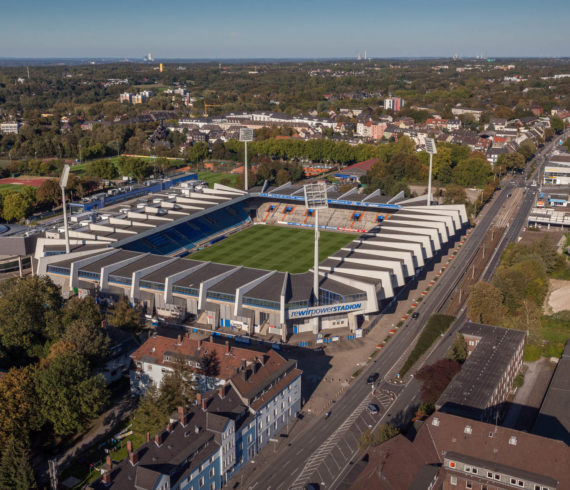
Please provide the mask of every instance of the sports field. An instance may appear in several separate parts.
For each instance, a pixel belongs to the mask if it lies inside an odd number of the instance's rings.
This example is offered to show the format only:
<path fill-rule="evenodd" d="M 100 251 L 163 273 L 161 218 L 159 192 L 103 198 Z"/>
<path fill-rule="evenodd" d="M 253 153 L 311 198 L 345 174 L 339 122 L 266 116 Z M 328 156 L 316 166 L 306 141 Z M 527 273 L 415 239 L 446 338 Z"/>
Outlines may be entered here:
<path fill-rule="evenodd" d="M 289 228 L 276 226 L 263 226 L 259 225 L 250 227 L 186 258 L 207 261 L 294 273 L 306 272 L 313 266 L 314 243 L 314 230 Z M 356 235 L 321 231 L 319 243 L 319 261 L 323 260 L 356 238 Z"/>

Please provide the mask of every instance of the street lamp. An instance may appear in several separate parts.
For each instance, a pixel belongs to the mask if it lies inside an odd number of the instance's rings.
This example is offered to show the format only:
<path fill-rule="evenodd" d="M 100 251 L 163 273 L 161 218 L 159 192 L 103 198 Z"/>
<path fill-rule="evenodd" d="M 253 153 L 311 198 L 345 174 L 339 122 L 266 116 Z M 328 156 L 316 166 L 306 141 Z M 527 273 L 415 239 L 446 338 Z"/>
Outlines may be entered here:
<path fill-rule="evenodd" d="M 430 154 L 429 168 L 428 187 L 428 191 L 427 206 L 431 206 L 432 194 L 432 168 L 433 154 L 437 154 L 437 150 L 435 140 L 432 138 L 426 138 L 425 143 L 426 151 Z"/>
<path fill-rule="evenodd" d="M 67 186 L 70 171 L 70 167 L 67 163 L 64 167 L 61 175 L 59 184 L 61 188 L 62 192 L 62 201 L 64 220 L 64 228 L 66 247 L 66 253 L 70 253 L 69 233 L 68 229 L 67 216 L 66 204 L 65 195 L 65 190 Z"/>
<path fill-rule="evenodd" d="M 248 189 L 248 182 L 247 149 L 247 143 L 253 141 L 253 129 L 249 128 L 240 128 L 239 140 L 245 143 L 244 164 L 244 187 L 247 192 Z"/>

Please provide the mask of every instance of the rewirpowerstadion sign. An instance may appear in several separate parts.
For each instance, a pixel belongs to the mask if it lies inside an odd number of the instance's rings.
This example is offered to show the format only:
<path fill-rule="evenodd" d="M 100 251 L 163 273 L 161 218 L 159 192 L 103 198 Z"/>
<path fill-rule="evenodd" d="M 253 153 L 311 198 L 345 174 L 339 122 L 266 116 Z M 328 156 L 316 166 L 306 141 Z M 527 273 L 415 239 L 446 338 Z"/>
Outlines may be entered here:
<path fill-rule="evenodd" d="M 349 312 L 359 310 L 363 308 L 362 302 L 348 303 L 324 306 L 298 309 L 288 310 L 288 317 L 291 319 L 306 318 L 310 317 Z"/>

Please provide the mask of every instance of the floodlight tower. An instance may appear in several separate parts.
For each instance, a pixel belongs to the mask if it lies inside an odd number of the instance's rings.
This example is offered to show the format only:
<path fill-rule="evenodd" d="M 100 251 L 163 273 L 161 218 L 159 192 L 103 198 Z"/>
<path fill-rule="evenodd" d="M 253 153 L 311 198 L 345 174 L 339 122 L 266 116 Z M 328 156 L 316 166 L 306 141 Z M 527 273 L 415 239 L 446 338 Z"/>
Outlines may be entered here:
<path fill-rule="evenodd" d="M 319 239 L 319 209 L 323 209 L 328 207 L 327 192 L 327 185 L 323 182 L 308 184 L 304 185 L 305 203 L 307 210 L 312 209 L 315 213 L 315 236 L 314 259 L 314 283 L 313 288 L 314 300 L 314 304 L 317 305 L 319 301 L 319 275 L 318 271 L 319 261 L 319 249 L 318 245 Z"/>
<path fill-rule="evenodd" d="M 69 175 L 70 167 L 67 163 L 64 167 L 61 175 L 59 184 L 61 188 L 62 192 L 62 201 L 64 221 L 64 228 L 66 247 L 66 253 L 70 253 L 69 231 L 68 228 L 67 215 L 65 194 L 65 190 L 67 186 Z"/>
<path fill-rule="evenodd" d="M 430 156 L 429 165 L 428 189 L 427 206 L 431 206 L 432 194 L 432 170 L 433 154 L 437 154 L 437 150 L 435 140 L 432 138 L 426 138 L 425 143 L 426 149 Z"/>
<path fill-rule="evenodd" d="M 253 141 L 253 129 L 249 128 L 240 128 L 239 140 L 245 143 L 244 166 L 244 187 L 247 192 L 248 189 L 248 177 L 247 154 L 247 143 Z"/>

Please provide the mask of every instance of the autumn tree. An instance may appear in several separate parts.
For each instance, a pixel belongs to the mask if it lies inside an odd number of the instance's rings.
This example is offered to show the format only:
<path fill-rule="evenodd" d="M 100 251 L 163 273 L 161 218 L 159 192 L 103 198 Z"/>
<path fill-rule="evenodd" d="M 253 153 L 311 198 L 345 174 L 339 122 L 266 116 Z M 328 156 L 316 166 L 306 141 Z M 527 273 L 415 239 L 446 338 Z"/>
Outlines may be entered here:
<path fill-rule="evenodd" d="M 30 431 L 40 429 L 43 421 L 39 407 L 39 402 L 35 388 L 35 367 L 29 366 L 22 368 L 11 368 L 4 376 L 0 377 L 0 419 L 0 446 L 3 446 L 10 435 L 24 439 L 28 438 Z"/>
<path fill-rule="evenodd" d="M 83 356 L 94 366 L 106 357 L 110 342 L 109 338 L 105 336 L 101 328 L 100 323 L 95 323 L 86 319 L 77 319 L 66 325 L 65 332 L 62 339 L 73 344 L 77 353 Z"/>
<path fill-rule="evenodd" d="M 472 321 L 485 324 L 498 325 L 502 323 L 506 310 L 503 304 L 501 291 L 490 283 L 482 281 L 474 285 L 471 289 L 467 305 L 467 317 Z"/>
<path fill-rule="evenodd" d="M 55 179 L 48 179 L 43 182 L 40 186 L 37 191 L 36 198 L 39 204 L 43 204 L 50 207 L 57 206 L 61 199 L 61 189 L 58 183 Z"/>
<path fill-rule="evenodd" d="M 171 412 L 165 406 L 161 399 L 159 391 L 154 384 L 151 384 L 144 395 L 140 400 L 137 409 L 134 414 L 133 419 L 133 430 L 141 434 L 148 432 L 155 434 L 159 431 L 165 428 L 169 420 Z"/>

